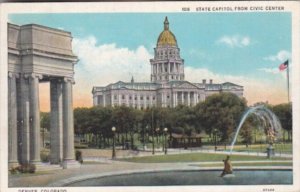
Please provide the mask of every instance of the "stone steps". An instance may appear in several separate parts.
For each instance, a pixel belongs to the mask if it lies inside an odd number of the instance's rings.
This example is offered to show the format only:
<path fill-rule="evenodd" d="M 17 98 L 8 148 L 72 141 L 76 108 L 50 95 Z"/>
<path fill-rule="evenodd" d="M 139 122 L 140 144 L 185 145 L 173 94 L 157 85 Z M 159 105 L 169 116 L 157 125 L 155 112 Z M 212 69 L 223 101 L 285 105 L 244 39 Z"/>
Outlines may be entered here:
<path fill-rule="evenodd" d="M 64 168 L 60 165 L 56 164 L 37 164 L 36 167 L 36 172 L 42 172 L 47 171 L 60 170 Z"/>

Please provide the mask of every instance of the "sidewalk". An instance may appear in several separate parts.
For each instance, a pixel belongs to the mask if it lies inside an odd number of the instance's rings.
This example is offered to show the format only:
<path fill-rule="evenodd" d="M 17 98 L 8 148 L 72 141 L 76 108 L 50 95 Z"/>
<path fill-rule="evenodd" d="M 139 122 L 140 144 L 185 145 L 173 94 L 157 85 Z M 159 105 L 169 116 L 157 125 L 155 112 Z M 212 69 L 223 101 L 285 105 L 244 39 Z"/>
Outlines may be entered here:
<path fill-rule="evenodd" d="M 56 186 L 62 186 L 70 182 L 96 177 L 105 176 L 116 174 L 127 174 L 137 172 L 162 171 L 171 170 L 222 170 L 224 165 L 216 166 L 216 164 L 221 164 L 221 161 L 203 162 L 165 163 L 134 163 L 122 161 L 115 161 L 111 160 L 111 153 L 108 149 L 106 152 L 106 156 L 100 157 L 93 157 L 93 156 L 84 157 L 84 162 L 88 161 L 96 163 L 88 164 L 82 164 L 80 168 L 72 169 L 64 169 L 41 172 L 35 174 L 9 175 L 8 182 L 9 180 L 8 187 L 33 187 Z M 201 153 L 213 153 L 226 155 L 230 152 L 224 151 L 217 151 L 206 149 L 197 149 L 168 149 L 168 154 Z M 266 160 L 261 160 L 259 161 L 236 161 L 237 165 L 233 168 L 238 169 L 291 169 L 291 166 L 245 166 L 239 167 L 237 163 L 246 163 L 257 162 L 259 163 L 270 162 Z M 118 158 L 138 157 L 145 156 L 152 156 L 152 151 L 144 151 L 132 152 L 120 151 Z M 259 156 L 266 156 L 266 153 L 234 152 L 232 154 Z M 164 155 L 164 151 L 155 151 L 155 155 Z M 293 160 L 286 160 L 282 160 L 272 161 L 274 162 L 290 162 Z M 281 154 L 281 157 L 293 157 L 289 154 Z M 202 167 L 201 165 L 206 165 Z M 92 155 L 96 154 L 88 154 Z"/>
<path fill-rule="evenodd" d="M 217 166 L 213 164 L 221 162 L 196 162 L 174 163 L 134 163 L 119 161 L 111 161 L 110 163 L 96 164 L 82 164 L 80 168 L 72 169 L 65 169 L 53 171 L 44 172 L 31 175 L 9 175 L 9 187 L 56 187 L 63 186 L 69 183 L 73 182 L 97 177 L 108 176 L 118 174 L 122 174 L 139 173 L 146 172 L 169 171 L 196 170 L 222 170 L 224 166 Z M 291 169 L 291 166 L 247 166 L 239 167 L 238 165 L 234 167 L 235 170 L 240 169 L 282 169 Z M 208 165 L 210 164 L 214 166 L 207 166 L 201 167 L 201 165 Z"/>
<path fill-rule="evenodd" d="M 193 153 L 212 153 L 230 155 L 230 154 L 237 155 L 241 155 L 258 156 L 262 156 L 266 157 L 267 155 L 266 153 L 258 152 L 240 152 L 234 151 L 231 153 L 228 151 L 218 150 L 216 151 L 212 149 L 200 148 L 193 148 L 185 149 L 181 148 L 177 149 L 173 148 L 169 148 L 171 149 L 168 149 L 168 154 L 174 154 Z M 140 151 L 138 156 L 151 156 L 152 154 L 152 150 L 149 149 L 145 151 Z M 292 158 L 293 156 L 292 154 L 288 154 L 278 153 L 275 152 L 275 157 L 281 157 Z M 161 150 L 163 149 L 157 150 L 156 148 L 155 153 L 155 155 L 164 155 L 164 152 Z"/>

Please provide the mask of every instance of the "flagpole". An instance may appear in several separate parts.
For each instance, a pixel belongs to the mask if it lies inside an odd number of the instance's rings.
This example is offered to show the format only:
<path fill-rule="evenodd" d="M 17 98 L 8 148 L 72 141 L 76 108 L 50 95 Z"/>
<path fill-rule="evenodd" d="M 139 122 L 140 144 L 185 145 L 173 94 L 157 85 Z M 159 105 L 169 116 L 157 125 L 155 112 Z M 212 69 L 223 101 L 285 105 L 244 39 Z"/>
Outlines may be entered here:
<path fill-rule="evenodd" d="M 290 97 L 289 84 L 289 65 L 287 65 L 287 71 L 286 69 L 287 73 L 287 82 L 288 96 L 288 103 L 290 103 Z"/>

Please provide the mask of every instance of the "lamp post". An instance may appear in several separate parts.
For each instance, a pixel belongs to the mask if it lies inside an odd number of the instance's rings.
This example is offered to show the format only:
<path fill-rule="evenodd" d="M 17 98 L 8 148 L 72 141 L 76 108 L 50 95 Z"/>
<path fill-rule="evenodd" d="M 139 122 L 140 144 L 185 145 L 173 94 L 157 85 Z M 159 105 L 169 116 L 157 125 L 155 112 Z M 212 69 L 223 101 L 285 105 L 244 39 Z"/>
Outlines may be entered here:
<path fill-rule="evenodd" d="M 217 151 L 217 129 L 214 129 L 214 135 L 215 147 L 215 151 Z"/>
<path fill-rule="evenodd" d="M 143 148 L 145 150 L 145 131 L 147 131 L 148 130 L 148 125 L 146 126 L 146 128 L 143 130 Z M 146 130 L 145 129 L 146 129 Z"/>
<path fill-rule="evenodd" d="M 155 148 L 154 143 L 154 133 L 153 118 L 153 109 L 152 107 L 151 115 L 152 115 L 151 119 L 151 123 L 152 135 L 152 153 L 154 156 L 155 152 L 154 146 Z"/>
<path fill-rule="evenodd" d="M 158 140 L 160 128 L 156 128 L 155 132 L 156 130 L 156 136 L 157 148 L 159 148 L 158 143 L 159 145 L 159 141 Z"/>
<path fill-rule="evenodd" d="M 164 147 L 165 145 L 164 149 L 164 153 L 167 154 L 167 134 L 168 128 L 164 128 Z"/>
<path fill-rule="evenodd" d="M 115 134 L 116 128 L 114 127 L 112 127 L 113 137 L 113 144 L 112 155 L 112 159 L 115 159 L 116 158 L 115 145 Z"/>

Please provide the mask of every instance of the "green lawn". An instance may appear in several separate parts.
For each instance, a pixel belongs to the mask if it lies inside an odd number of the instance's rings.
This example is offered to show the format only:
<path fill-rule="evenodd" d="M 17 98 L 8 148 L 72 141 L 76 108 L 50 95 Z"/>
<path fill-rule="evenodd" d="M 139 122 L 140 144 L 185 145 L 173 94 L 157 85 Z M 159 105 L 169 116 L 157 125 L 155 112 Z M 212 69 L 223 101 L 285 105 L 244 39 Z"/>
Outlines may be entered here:
<path fill-rule="evenodd" d="M 137 157 L 122 159 L 124 161 L 142 163 L 162 163 L 187 162 L 201 162 L 218 161 L 222 162 L 222 160 L 226 158 L 226 155 L 224 154 L 203 153 L 191 153 L 189 154 L 184 154 L 164 155 L 151 156 L 141 157 Z M 231 161 L 246 161 L 255 160 L 269 160 L 265 157 L 254 156 L 240 155 L 231 155 Z M 274 160 L 289 160 L 292 158 L 287 158 L 275 157 L 271 159 Z"/>
<path fill-rule="evenodd" d="M 248 148 L 244 145 L 235 146 L 234 149 L 234 151 L 241 151 L 258 152 L 265 152 L 267 147 L 267 145 L 266 144 L 260 145 L 261 144 L 256 144 L 254 145 L 249 145 Z M 292 154 L 292 144 L 290 143 L 286 143 L 288 144 L 274 144 L 273 146 L 274 148 L 276 153 L 288 154 Z"/>
<path fill-rule="evenodd" d="M 233 163 L 235 162 L 232 163 L 233 167 L 237 166 L 241 167 L 239 166 L 292 166 L 292 162 L 259 162 L 243 163 Z M 203 167 L 220 167 L 218 166 L 222 167 L 224 166 L 223 163 L 213 163 L 211 164 L 202 164 L 198 166 Z"/>
<path fill-rule="evenodd" d="M 266 148 L 269 146 L 266 144 L 251 144 L 253 145 L 248 145 L 248 149 L 246 146 L 247 145 L 235 145 L 233 151 L 242 152 L 266 152 Z M 287 143 L 283 144 L 273 144 L 273 146 L 275 150 L 276 153 L 287 154 L 292 154 L 292 143 Z M 217 149 L 220 150 L 225 150 L 225 146 L 223 145 L 217 145 Z M 214 149 L 215 146 L 211 145 L 209 146 L 205 146 L 205 148 L 212 149 Z M 228 151 L 230 150 L 230 146 L 227 145 L 226 147 L 226 151 Z"/>

